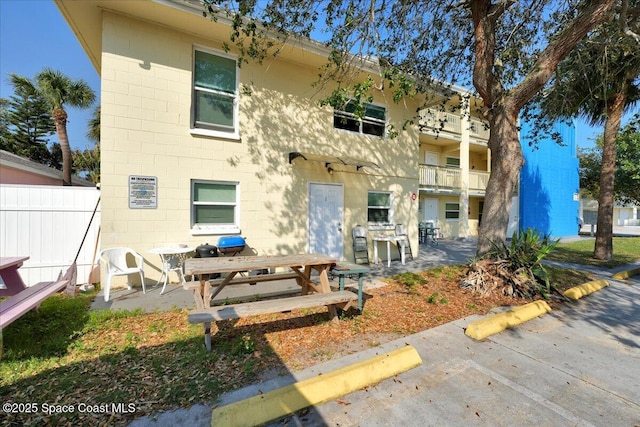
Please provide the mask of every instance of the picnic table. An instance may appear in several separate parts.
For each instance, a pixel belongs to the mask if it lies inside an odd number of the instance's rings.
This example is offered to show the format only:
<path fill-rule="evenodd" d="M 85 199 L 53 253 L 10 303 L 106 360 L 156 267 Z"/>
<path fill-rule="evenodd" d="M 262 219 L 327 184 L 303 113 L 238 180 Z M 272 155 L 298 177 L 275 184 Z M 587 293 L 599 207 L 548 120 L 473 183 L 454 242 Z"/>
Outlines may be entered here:
<path fill-rule="evenodd" d="M 28 288 L 20 276 L 18 270 L 29 257 L 27 256 L 19 257 L 0 257 L 0 275 L 4 286 L 0 288 L 0 296 L 9 296 L 9 298 L 0 302 L 0 331 L 27 312 L 32 309 L 37 309 L 42 301 L 52 294 L 61 290 L 70 283 L 70 279 L 66 277 L 61 278 L 56 281 L 48 282 L 41 282 L 29 287 Z"/>
<path fill-rule="evenodd" d="M 324 255 L 316 254 L 295 254 L 293 255 L 225 257 L 193 258 L 185 260 L 185 274 L 190 275 L 200 275 L 200 286 L 194 289 L 195 294 L 196 306 L 200 308 L 208 307 L 211 299 L 220 293 L 229 284 L 254 283 L 272 280 L 295 279 L 302 289 L 302 295 L 307 294 L 312 290 L 318 293 L 331 292 L 328 276 L 328 273 L 332 265 L 336 264 L 338 260 Z M 270 271 L 278 268 L 286 270 L 283 272 L 266 274 L 257 276 L 245 275 L 240 274 L 254 270 L 265 270 Z M 227 275 L 221 279 L 209 280 L 209 276 L 218 273 Z M 314 282 L 311 278 L 311 271 L 317 271 L 319 282 Z"/>
<path fill-rule="evenodd" d="M 205 330 L 205 343 L 207 350 L 211 351 L 210 323 L 216 321 L 239 318 L 258 314 L 273 313 L 323 305 L 327 306 L 332 320 L 337 318 L 336 305 L 341 305 L 345 308 L 358 298 L 351 291 L 332 292 L 329 281 L 328 274 L 332 266 L 338 263 L 338 259 L 320 254 L 294 254 L 290 255 L 193 258 L 185 260 L 185 274 L 199 276 L 199 283 L 191 284 L 197 308 L 189 314 L 189 323 L 203 323 Z M 211 307 L 209 302 L 228 285 L 241 284 L 280 280 L 294 279 L 301 288 L 301 295 L 296 297 L 288 297 L 252 302 Z M 249 271 L 269 271 L 269 274 L 253 275 L 243 274 Z M 225 274 L 221 279 L 209 279 L 214 274 Z M 312 279 L 312 272 L 317 272 L 317 280 Z M 272 272 L 277 269 L 285 271 Z"/>

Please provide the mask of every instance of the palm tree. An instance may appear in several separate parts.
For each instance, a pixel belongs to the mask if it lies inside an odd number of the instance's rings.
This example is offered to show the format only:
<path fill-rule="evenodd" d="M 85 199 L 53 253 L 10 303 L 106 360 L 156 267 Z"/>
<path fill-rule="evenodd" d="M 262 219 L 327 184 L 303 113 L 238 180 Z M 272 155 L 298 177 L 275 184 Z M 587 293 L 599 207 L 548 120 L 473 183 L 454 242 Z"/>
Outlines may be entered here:
<path fill-rule="evenodd" d="M 72 159 L 72 154 L 70 146 L 66 127 L 68 115 L 65 109 L 65 104 L 75 107 L 82 108 L 88 108 L 96 100 L 96 95 L 86 82 L 80 79 L 73 80 L 58 71 L 46 68 L 37 74 L 35 79 L 38 85 L 39 89 L 51 108 L 53 117 L 62 151 L 63 163 L 63 185 L 71 185 Z"/>
<path fill-rule="evenodd" d="M 74 169 L 85 174 L 87 179 L 96 184 L 100 182 L 100 114 L 101 110 L 99 104 L 94 110 L 91 118 L 88 124 L 87 138 L 94 142 L 94 147 L 83 150 L 75 150 L 73 153 L 73 157 Z"/>
<path fill-rule="evenodd" d="M 95 143 L 99 144 L 100 140 L 101 111 L 100 104 L 93 110 L 93 115 L 90 120 L 88 125 L 89 125 L 87 136 L 90 140 L 95 142 Z"/>
<path fill-rule="evenodd" d="M 62 152 L 63 166 L 63 185 L 71 185 L 72 161 L 72 152 L 70 147 L 66 124 L 67 124 L 68 115 L 65 109 L 67 105 L 79 108 L 87 108 L 96 100 L 96 95 L 87 83 L 82 79 L 74 80 L 66 76 L 59 71 L 46 68 L 35 76 L 35 83 L 25 77 L 13 74 L 10 75 L 13 86 L 35 91 L 42 96 L 51 111 Z"/>

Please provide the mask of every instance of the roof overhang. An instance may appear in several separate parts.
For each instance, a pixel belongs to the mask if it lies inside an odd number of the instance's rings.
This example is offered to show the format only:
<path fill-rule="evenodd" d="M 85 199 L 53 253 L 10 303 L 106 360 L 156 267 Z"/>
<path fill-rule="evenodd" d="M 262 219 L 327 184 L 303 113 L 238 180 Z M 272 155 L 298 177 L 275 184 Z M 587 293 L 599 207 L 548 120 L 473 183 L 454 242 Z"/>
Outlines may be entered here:
<path fill-rule="evenodd" d="M 357 159 L 349 157 L 338 156 L 330 156 L 310 153 L 296 152 L 289 152 L 289 161 L 290 165 L 296 158 L 301 158 L 307 161 L 311 161 L 323 163 L 325 167 L 329 169 L 332 165 L 351 166 L 355 166 L 357 171 L 365 167 L 376 169 L 380 169 L 380 166 L 375 163 L 370 161 Z"/>

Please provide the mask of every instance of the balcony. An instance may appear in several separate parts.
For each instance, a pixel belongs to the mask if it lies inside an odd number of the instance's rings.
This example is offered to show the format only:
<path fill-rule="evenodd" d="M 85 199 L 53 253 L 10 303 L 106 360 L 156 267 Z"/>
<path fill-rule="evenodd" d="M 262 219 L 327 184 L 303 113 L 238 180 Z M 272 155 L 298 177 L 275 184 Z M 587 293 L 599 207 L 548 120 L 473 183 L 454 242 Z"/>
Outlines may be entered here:
<path fill-rule="evenodd" d="M 427 108 L 419 111 L 419 125 L 424 128 L 429 128 L 436 132 L 448 132 L 461 135 L 463 126 L 467 126 L 471 137 L 486 141 L 489 139 L 489 128 L 487 122 L 474 118 L 468 121 L 461 116 L 450 112 L 438 111 L 437 109 Z"/>
<path fill-rule="evenodd" d="M 473 138 L 477 138 L 483 140 L 488 141 L 490 133 L 490 130 L 487 122 L 480 120 L 472 118 L 470 121 L 470 136 Z"/>
<path fill-rule="evenodd" d="M 461 173 L 461 169 L 441 166 L 420 164 L 419 168 L 420 186 L 426 188 L 438 191 L 442 190 L 447 191 L 453 190 L 458 191 L 462 189 Z M 469 191 L 486 191 L 487 184 L 489 179 L 489 172 L 469 170 Z"/>

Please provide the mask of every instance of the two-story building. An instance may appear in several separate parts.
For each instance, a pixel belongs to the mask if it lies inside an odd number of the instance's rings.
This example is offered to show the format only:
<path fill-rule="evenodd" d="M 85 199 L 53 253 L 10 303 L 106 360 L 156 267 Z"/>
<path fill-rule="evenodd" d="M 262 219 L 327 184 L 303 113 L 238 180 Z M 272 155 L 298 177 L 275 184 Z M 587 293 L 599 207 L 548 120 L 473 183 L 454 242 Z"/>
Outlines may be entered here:
<path fill-rule="evenodd" d="M 353 115 L 349 104 L 338 110 L 318 104 L 329 90 L 314 87 L 319 67 L 325 63 L 329 51 L 317 42 L 298 40 L 281 47 L 278 57 L 269 57 L 262 63 L 239 64 L 237 54 L 224 48 L 229 39 L 230 23 L 221 17 L 216 23 L 204 17 L 198 1 L 170 0 L 146 0 L 126 2 L 54 0 L 101 76 L 101 129 L 102 247 L 128 246 L 145 255 L 155 246 L 183 243 L 194 245 L 217 242 L 219 236 L 242 235 L 248 244 L 243 254 L 270 254 L 320 252 L 352 260 L 351 228 L 364 224 L 370 233 L 393 233 L 396 224 L 406 224 L 413 249 L 418 250 L 418 221 L 434 221 L 445 237 L 465 237 L 477 234 L 490 164 L 487 128 L 472 97 L 461 112 L 453 99 L 445 109 L 439 104 L 420 110 L 419 126 L 403 128 L 403 124 L 414 116 L 427 97 L 395 103 L 387 92 L 377 91 L 362 120 Z M 376 78 L 376 68 L 362 68 L 362 77 Z M 400 132 L 394 139 L 387 136 L 390 125 Z M 468 96 L 459 88 L 459 97 Z"/>
<path fill-rule="evenodd" d="M 419 214 L 419 221 L 431 222 L 439 228 L 444 237 L 465 237 L 477 235 L 482 215 L 485 192 L 490 172 L 491 160 L 490 151 L 487 146 L 489 132 L 488 123 L 480 118 L 480 106 L 476 99 L 467 97 L 459 88 L 461 95 L 451 98 L 447 103 L 420 110 L 419 131 L 419 189 L 420 193 Z"/>

